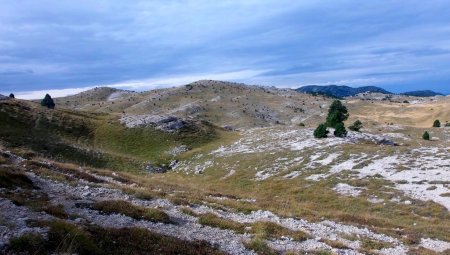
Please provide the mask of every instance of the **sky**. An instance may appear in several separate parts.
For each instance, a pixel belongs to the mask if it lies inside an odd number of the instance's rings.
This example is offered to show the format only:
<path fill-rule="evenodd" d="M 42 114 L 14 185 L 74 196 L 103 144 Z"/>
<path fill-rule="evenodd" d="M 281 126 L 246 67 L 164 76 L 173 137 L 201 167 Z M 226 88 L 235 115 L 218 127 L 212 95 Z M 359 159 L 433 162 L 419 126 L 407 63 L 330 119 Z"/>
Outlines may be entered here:
<path fill-rule="evenodd" d="M 203 79 L 225 80 L 250 84 L 292 88 L 313 84 L 318 85 L 379 86 L 393 92 L 429 89 L 450 94 L 450 0 L 371 1 L 263 0 L 230 1 L 190 0 L 135 0 L 131 1 L 115 0 L 14 0 L 0 0 L 0 93 L 5 94 L 12 92 L 19 98 L 40 98 L 49 93 L 54 96 L 64 96 L 98 86 L 108 86 L 139 91 L 181 85 Z"/>

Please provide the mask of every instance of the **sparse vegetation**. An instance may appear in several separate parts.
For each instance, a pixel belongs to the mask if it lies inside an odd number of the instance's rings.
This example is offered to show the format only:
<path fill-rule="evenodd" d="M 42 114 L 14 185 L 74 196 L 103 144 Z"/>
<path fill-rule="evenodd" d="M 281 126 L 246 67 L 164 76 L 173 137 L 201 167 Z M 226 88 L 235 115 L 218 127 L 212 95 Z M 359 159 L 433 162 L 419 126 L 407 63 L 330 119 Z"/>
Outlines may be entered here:
<path fill-rule="evenodd" d="M 263 239 L 259 238 L 255 238 L 250 241 L 243 244 L 248 249 L 252 250 L 258 254 L 259 255 L 277 255 L 278 253 L 267 244 Z"/>
<path fill-rule="evenodd" d="M 125 215 L 138 220 L 145 220 L 157 222 L 167 223 L 171 223 L 170 217 L 163 211 L 153 208 L 146 208 L 134 205 L 129 202 L 121 200 L 109 200 L 107 201 L 102 201 L 94 203 L 92 207 L 93 209 L 101 211 L 108 214 L 117 213 Z"/>
<path fill-rule="evenodd" d="M 245 224 L 243 224 L 233 221 L 222 218 L 212 213 L 207 213 L 199 216 L 198 220 L 199 224 L 201 224 L 207 226 L 219 228 L 223 229 L 227 229 L 235 231 L 239 233 L 243 233 L 245 230 Z"/>
<path fill-rule="evenodd" d="M 350 130 L 354 131 L 359 132 L 360 130 L 363 126 L 361 121 L 360 120 L 356 120 L 352 125 L 348 127 Z"/>
<path fill-rule="evenodd" d="M 309 236 L 305 232 L 301 231 L 297 231 L 291 230 L 272 222 L 263 221 L 261 222 L 257 222 L 253 224 L 252 225 L 252 232 L 257 236 L 260 238 L 269 239 L 273 239 L 280 238 L 283 236 L 287 236 L 292 238 L 293 240 L 298 241 L 305 241 Z"/>
<path fill-rule="evenodd" d="M 98 109 L 94 106 L 85 112 L 63 109 L 57 99 L 58 108 L 50 112 L 39 105 L 18 100 L 3 100 L 0 104 L 0 145 L 14 152 L 22 150 L 19 154 L 28 159 L 18 165 L 4 155 L 0 157 L 0 187 L 7 187 L 0 196 L 20 206 L 25 206 L 39 212 L 45 212 L 61 219 L 82 217 L 65 213 L 64 206 L 52 204 L 43 192 L 15 178 L 2 180 L 4 172 L 21 174 L 25 169 L 39 177 L 75 186 L 81 183 L 90 187 L 105 187 L 118 189 L 138 199 L 149 200 L 164 198 L 175 204 L 182 213 L 196 217 L 199 223 L 212 227 L 253 234 L 262 242 L 289 237 L 300 241 L 310 237 L 305 233 L 294 231 L 270 222 L 240 223 L 213 213 L 202 215 L 191 209 L 199 205 L 209 206 L 213 210 L 248 213 L 259 210 L 268 210 L 282 217 L 306 219 L 315 222 L 326 219 L 363 227 L 370 226 L 370 231 L 387 234 L 400 240 L 408 246 L 416 246 L 422 237 L 450 241 L 446 227 L 449 221 L 447 208 L 434 201 L 422 202 L 395 188 L 400 184 L 424 185 L 422 191 L 431 191 L 449 183 L 445 181 L 403 178 L 386 180 L 387 174 L 380 172 L 365 178 L 358 176 L 382 162 L 385 157 L 398 156 L 400 161 L 391 171 L 399 173 L 415 169 L 416 157 L 423 155 L 424 167 L 428 167 L 431 156 L 427 157 L 419 149 L 435 144 L 440 148 L 448 148 L 444 129 L 432 131 L 436 141 L 431 144 L 419 140 L 424 127 L 409 123 L 411 117 L 388 109 L 393 102 L 375 103 L 371 106 L 387 113 L 383 115 L 353 100 L 347 101 L 348 112 L 364 121 L 368 136 L 384 136 L 401 141 L 408 146 L 379 146 L 370 141 L 348 143 L 347 139 L 314 140 L 308 132 L 305 141 L 286 135 L 294 131 L 297 138 L 309 130 L 285 125 L 259 129 L 238 128 L 239 132 L 226 132 L 220 128 L 194 127 L 186 133 L 166 133 L 151 127 L 126 128 L 117 121 L 115 114 L 130 114 L 116 111 L 124 105 L 135 105 L 147 97 L 151 102 L 151 107 L 173 109 L 179 106 L 178 102 L 168 101 L 169 96 L 143 95 L 131 103 L 116 101 Z M 96 203 L 90 207 L 103 214 L 123 214 L 136 219 L 167 223 L 168 216 L 161 210 L 116 201 L 105 201 L 103 205 Z M 115 246 L 122 234 L 133 235 L 127 230 L 120 230 L 121 235 L 115 236 L 116 229 L 98 229 L 103 232 L 112 231 L 104 236 L 114 241 L 104 247 L 97 243 L 97 231 L 80 224 L 77 228 L 93 241 L 95 246 L 110 252 L 109 246 L 121 251 L 139 254 L 139 247 L 132 247 L 133 240 L 123 242 L 124 247 Z M 313 114 L 323 114 L 324 99 L 315 97 L 314 101 L 301 102 L 305 110 L 298 113 L 309 128 L 317 124 L 319 118 L 302 118 L 310 111 L 308 104 L 323 110 Z M 174 170 L 163 174 L 150 174 L 142 171 L 144 164 L 165 165 L 175 161 Z M 246 114 L 258 115 L 261 121 L 252 122 L 251 126 L 264 127 L 263 118 L 269 118 L 266 108 L 261 109 L 258 104 L 250 110 L 246 108 Z M 343 182 L 361 191 L 359 196 L 349 197 L 341 195 L 334 190 L 337 185 Z M 220 113 L 200 110 L 192 115 L 196 118 L 214 119 Z M 354 162 L 347 170 L 332 174 L 329 170 L 337 164 L 342 165 Z M 324 239 L 323 242 L 335 248 L 345 249 L 345 242 Z M 247 107 L 246 94 L 239 98 L 227 99 L 230 103 Z M 441 110 L 421 123 L 432 123 L 434 118 L 447 119 Z M 258 148 L 270 145 L 266 151 L 252 150 L 252 137 L 262 137 L 255 143 Z M 381 245 L 368 242 L 363 253 L 371 253 Z M 201 98 L 194 95 L 193 99 L 213 105 L 208 95 Z M 234 150 L 245 153 L 229 153 L 230 144 L 239 144 Z M 402 106 L 402 112 L 415 107 L 416 103 Z M 327 137 L 326 124 L 322 124 L 321 137 Z M 268 174 L 269 178 L 258 180 L 255 174 Z M 191 217 L 181 217 L 180 224 L 184 221 L 196 221 Z M 197 85 L 185 93 L 195 93 L 200 89 Z M 264 135 L 270 132 L 280 134 L 269 139 Z M 411 153 L 411 160 L 406 163 L 400 160 Z M 67 252 L 78 253 L 77 248 L 68 247 Z M 382 203 L 367 201 L 374 196 Z M 197 169 L 207 169 L 200 174 L 192 173 Z M 113 113 L 92 113 L 91 109 Z M 172 154 L 173 148 L 187 148 Z M 449 194 L 441 192 L 441 200 Z M 148 213 L 147 209 L 160 211 Z M 437 152 L 436 157 L 445 160 Z M 326 176 L 312 179 L 315 175 Z M 85 197 L 94 201 L 99 198 Z M 353 129 L 358 120 L 348 129 Z M 263 246 L 260 241 L 255 247 Z M 105 176 L 100 179 L 93 175 Z"/>
<path fill-rule="evenodd" d="M 33 254 L 79 254 L 102 255 L 111 254 L 115 255 L 124 254 L 172 254 L 174 255 L 182 253 L 187 255 L 208 254 L 220 255 L 224 253 L 213 247 L 209 244 L 203 241 L 185 241 L 175 238 L 159 234 L 140 228 L 103 228 L 98 226 L 92 225 L 85 228 L 78 227 L 72 224 L 62 221 L 49 222 L 48 240 L 45 240 L 41 235 L 32 233 L 25 234 L 17 238 L 12 239 L 8 250 L 13 253 L 27 253 L 33 250 Z"/>
<path fill-rule="evenodd" d="M 371 253 L 369 252 L 376 250 L 378 250 L 377 251 L 382 249 L 392 247 L 392 244 L 375 240 L 374 240 L 367 238 L 363 238 L 361 241 L 361 247 L 363 251 Z"/>
<path fill-rule="evenodd" d="M 38 233 L 30 232 L 22 235 L 18 237 L 15 237 L 10 240 L 9 247 L 8 247 L 10 251 L 23 253 L 27 253 L 33 251 L 34 253 L 32 254 L 43 254 L 45 250 L 46 241 L 44 237 L 40 234 Z"/>
<path fill-rule="evenodd" d="M 0 187 L 9 189 L 18 187 L 26 189 L 33 189 L 34 187 L 33 183 L 27 176 L 22 173 L 8 169 L 4 167 L 0 167 Z"/>

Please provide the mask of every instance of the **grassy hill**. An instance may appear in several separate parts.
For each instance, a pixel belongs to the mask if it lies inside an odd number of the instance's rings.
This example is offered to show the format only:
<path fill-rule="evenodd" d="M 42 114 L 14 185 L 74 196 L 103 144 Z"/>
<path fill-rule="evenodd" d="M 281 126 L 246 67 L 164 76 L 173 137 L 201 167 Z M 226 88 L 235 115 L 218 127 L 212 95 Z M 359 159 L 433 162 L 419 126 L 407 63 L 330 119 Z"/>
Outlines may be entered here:
<path fill-rule="evenodd" d="M 138 128 L 126 128 L 118 120 L 117 115 L 98 112 L 79 111 L 61 108 L 51 110 L 32 102 L 17 100 L 5 100 L 0 102 L 0 139 L 10 147 L 25 147 L 49 157 L 102 168 L 142 170 L 145 163 L 150 163 L 158 165 L 167 163 L 175 157 L 169 153 L 172 149 L 182 146 L 192 149 L 214 140 L 217 136 L 217 129 L 209 123 L 191 123 L 175 133 L 167 133 L 152 127 Z"/>

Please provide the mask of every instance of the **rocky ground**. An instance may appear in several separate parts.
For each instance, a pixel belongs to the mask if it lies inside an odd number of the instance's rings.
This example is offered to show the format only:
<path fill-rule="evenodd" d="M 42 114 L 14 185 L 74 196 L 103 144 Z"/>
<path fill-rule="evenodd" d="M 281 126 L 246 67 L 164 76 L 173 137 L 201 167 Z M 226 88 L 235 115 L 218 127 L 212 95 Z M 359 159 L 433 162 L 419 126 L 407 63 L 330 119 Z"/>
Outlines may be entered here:
<path fill-rule="evenodd" d="M 199 224 L 197 217 L 186 214 L 183 210 L 186 206 L 176 205 L 166 199 L 141 200 L 120 190 L 120 186 L 128 186 L 112 178 L 91 173 L 86 173 L 99 180 L 103 180 L 103 184 L 95 183 L 80 179 L 74 183 L 70 183 L 52 180 L 37 172 L 27 165 L 26 160 L 7 152 L 12 163 L 23 170 L 40 192 L 47 194 L 51 204 L 62 205 L 66 213 L 73 216 L 69 221 L 75 224 L 93 224 L 105 227 L 136 227 L 148 229 L 155 232 L 187 240 L 204 240 L 218 247 L 229 254 L 255 254 L 243 245 L 254 237 L 251 232 L 241 233 Z M 288 229 L 302 231 L 308 234 L 308 239 L 304 241 L 295 241 L 288 237 L 266 240 L 270 247 L 282 253 L 327 250 L 339 254 L 360 254 L 361 242 L 366 239 L 387 244 L 377 252 L 381 254 L 408 254 L 408 248 L 399 240 L 390 236 L 376 233 L 366 228 L 357 227 L 326 220 L 319 222 L 310 222 L 302 219 L 281 217 L 269 211 L 256 210 L 248 214 L 239 213 L 229 208 L 218 209 L 207 205 L 195 204 L 188 207 L 196 214 L 212 213 L 224 219 L 245 224 L 265 221 L 274 222 Z M 5 249 L 10 238 L 19 236 L 28 232 L 46 233 L 46 228 L 28 226 L 28 222 L 35 221 L 51 220 L 56 217 L 44 212 L 36 212 L 24 206 L 19 206 L 5 198 L 0 198 L 0 215 L 2 219 L 0 233 L 0 246 Z M 104 214 L 90 208 L 89 205 L 97 201 L 107 201 L 109 200 L 124 200 L 146 208 L 159 208 L 168 214 L 172 220 L 171 224 L 160 223 L 143 220 L 137 220 L 121 214 Z M 428 249 L 440 252 L 450 248 L 450 243 L 431 239 L 422 239 L 421 245 Z M 338 248 L 330 246 L 330 242 L 339 242 L 343 247 Z M 348 192 L 349 188 L 341 185 L 339 189 Z M 234 198 L 218 197 L 214 199 L 232 199 Z M 351 190 L 352 195 L 357 195 Z"/>

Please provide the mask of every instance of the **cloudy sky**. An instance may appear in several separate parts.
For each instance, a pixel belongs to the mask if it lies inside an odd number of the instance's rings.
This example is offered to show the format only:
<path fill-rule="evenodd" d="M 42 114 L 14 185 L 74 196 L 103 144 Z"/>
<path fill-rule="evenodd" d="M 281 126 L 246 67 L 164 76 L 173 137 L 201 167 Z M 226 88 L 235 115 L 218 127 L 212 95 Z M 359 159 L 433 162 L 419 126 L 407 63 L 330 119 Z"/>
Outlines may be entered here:
<path fill-rule="evenodd" d="M 113 86 L 126 89 L 141 90 L 186 84 L 199 79 L 214 79 L 293 88 L 309 84 L 332 84 L 356 86 L 375 85 L 396 92 L 420 89 L 430 89 L 450 94 L 450 0 L 418 1 L 378 1 L 252 0 L 239 1 L 181 0 L 126 1 L 120 0 L 39 0 L 0 0 L 0 93 L 7 94 L 13 92 L 25 98 L 40 97 L 49 92 L 56 96 L 74 93 L 95 86 Z"/>

